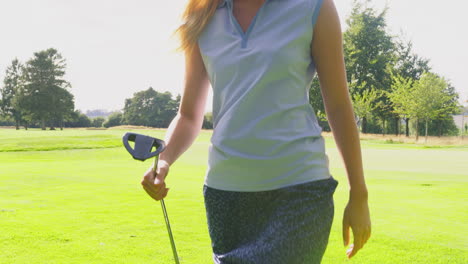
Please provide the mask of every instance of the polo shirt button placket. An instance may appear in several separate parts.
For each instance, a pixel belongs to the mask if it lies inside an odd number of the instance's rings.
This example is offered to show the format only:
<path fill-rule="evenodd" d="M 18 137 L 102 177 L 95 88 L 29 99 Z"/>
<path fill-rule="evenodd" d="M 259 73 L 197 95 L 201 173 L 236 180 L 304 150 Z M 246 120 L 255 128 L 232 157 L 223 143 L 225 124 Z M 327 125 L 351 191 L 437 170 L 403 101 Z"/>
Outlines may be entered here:
<path fill-rule="evenodd" d="M 256 22 L 268 0 L 265 0 L 261 7 L 259 9 L 248 27 L 246 32 L 245 33 L 239 23 L 235 17 L 233 13 L 233 5 L 232 0 L 224 0 L 227 2 L 227 6 L 229 11 L 229 16 L 231 21 L 234 25 L 241 37 L 242 42 L 241 43 L 241 48 L 247 48 L 247 46 L 248 38 L 256 23 Z"/>

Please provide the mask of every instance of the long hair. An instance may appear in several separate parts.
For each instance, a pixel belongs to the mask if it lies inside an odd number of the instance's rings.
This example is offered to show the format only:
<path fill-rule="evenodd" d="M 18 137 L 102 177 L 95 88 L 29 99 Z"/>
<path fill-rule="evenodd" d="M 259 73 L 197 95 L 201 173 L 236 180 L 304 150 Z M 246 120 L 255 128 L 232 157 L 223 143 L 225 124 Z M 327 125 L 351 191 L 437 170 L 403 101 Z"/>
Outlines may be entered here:
<path fill-rule="evenodd" d="M 214 14 L 220 1 L 224 0 L 189 0 L 189 1 L 182 16 L 183 20 L 183 24 L 176 30 L 176 34 L 179 36 L 180 42 L 179 50 L 184 51 L 189 51 L 195 46 L 199 36 Z"/>

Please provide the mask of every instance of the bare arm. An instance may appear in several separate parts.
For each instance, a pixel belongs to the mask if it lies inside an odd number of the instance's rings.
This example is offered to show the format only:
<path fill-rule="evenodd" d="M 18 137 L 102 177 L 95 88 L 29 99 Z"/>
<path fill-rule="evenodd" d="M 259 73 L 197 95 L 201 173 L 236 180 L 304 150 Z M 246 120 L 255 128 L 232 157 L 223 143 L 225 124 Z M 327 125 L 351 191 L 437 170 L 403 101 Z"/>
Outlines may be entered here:
<path fill-rule="evenodd" d="M 178 113 L 168 128 L 165 139 L 167 146 L 165 151 L 161 153 L 160 160 L 164 161 L 170 164 L 174 163 L 179 156 L 186 151 L 196 138 L 200 131 L 203 123 L 205 105 L 209 87 L 209 82 L 204 64 L 201 57 L 198 46 L 196 46 L 192 52 L 187 52 L 185 58 L 185 80 L 184 89 L 180 104 Z"/>
<path fill-rule="evenodd" d="M 178 113 L 171 123 L 166 133 L 165 141 L 166 143 L 166 149 L 160 156 L 156 176 L 151 168 L 146 172 L 141 183 L 146 192 L 155 200 L 163 199 L 167 195 L 168 189 L 164 181 L 169 171 L 169 167 L 189 148 L 196 138 L 201 129 L 203 121 L 205 105 L 209 87 L 209 81 L 206 70 L 197 44 L 191 51 L 187 51 L 185 55 L 185 77 L 184 88 L 180 104 Z"/>
<path fill-rule="evenodd" d="M 353 110 L 347 84 L 343 52 L 342 34 L 338 15 L 333 0 L 324 0 L 314 31 L 314 35 L 312 43 L 312 56 L 316 65 L 326 112 L 338 148 L 345 164 L 350 188 L 350 197 L 343 221 L 343 238 L 346 246 L 349 241 L 349 228 L 353 229 L 354 243 L 347 256 L 352 257 L 361 248 L 370 236 L 370 220 L 367 202 L 367 189 L 364 177 L 360 144 L 358 129 L 354 117 Z"/>

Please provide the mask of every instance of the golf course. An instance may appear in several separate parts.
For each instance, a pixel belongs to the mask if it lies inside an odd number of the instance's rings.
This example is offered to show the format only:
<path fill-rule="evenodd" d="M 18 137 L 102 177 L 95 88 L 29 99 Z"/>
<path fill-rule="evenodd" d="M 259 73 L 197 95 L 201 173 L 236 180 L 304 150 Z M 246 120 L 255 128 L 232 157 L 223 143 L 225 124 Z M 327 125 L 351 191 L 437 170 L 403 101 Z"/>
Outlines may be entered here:
<path fill-rule="evenodd" d="M 55 131 L 0 129 L 0 263 L 94 264 L 113 263 L 158 264 L 173 263 L 172 252 L 160 204 L 149 198 L 140 185 L 142 174 L 151 166 L 152 160 L 142 162 L 134 160 L 122 145 L 122 135 L 129 131 L 164 139 L 165 130 L 147 129 L 121 129 L 102 130 L 68 129 Z M 368 264 L 411 264 L 416 263 L 463 264 L 468 263 L 468 145 L 430 146 L 374 139 L 361 141 L 366 180 L 369 188 L 369 201 L 372 224 L 372 236 L 363 249 L 351 260 L 347 260 L 341 234 L 341 220 L 348 196 L 348 184 L 343 163 L 332 137 L 326 135 L 326 146 L 332 175 L 340 182 L 335 193 L 335 215 L 329 244 L 322 263 L 327 264 L 347 263 Z M 211 131 L 203 130 L 191 148 L 172 166 L 166 181 L 170 190 L 165 201 L 174 237 L 181 263 L 206 264 L 212 263 L 210 241 L 208 234 L 202 193 Z"/>

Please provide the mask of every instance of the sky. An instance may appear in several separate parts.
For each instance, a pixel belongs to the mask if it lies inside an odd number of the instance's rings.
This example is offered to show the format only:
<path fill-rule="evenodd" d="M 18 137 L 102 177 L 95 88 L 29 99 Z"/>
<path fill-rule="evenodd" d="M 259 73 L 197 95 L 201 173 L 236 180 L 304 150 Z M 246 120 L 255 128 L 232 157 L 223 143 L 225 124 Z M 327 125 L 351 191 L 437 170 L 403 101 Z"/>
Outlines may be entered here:
<path fill-rule="evenodd" d="M 67 60 L 67 73 L 65 78 L 72 84 L 71 92 L 75 95 L 75 107 L 84 112 L 95 109 L 118 110 L 123 108 L 125 99 L 132 97 L 133 93 L 152 87 L 159 92 L 168 91 L 175 95 L 183 91 L 184 61 L 182 54 L 176 51 L 177 40 L 172 34 L 180 23 L 180 17 L 187 0 L 132 0 L 0 0 L 0 82 L 4 77 L 6 68 L 15 57 L 24 62 L 31 58 L 35 52 L 52 47 L 57 49 Z M 371 0 L 372 4 L 378 11 L 388 6 L 387 21 L 389 32 L 394 35 L 402 35 L 404 39 L 412 41 L 415 53 L 430 60 L 433 71 L 445 77 L 453 84 L 460 95 L 460 102 L 468 100 L 468 50 L 468 36 L 465 32 L 468 22 L 464 0 L 437 1 L 433 0 Z M 352 0 L 335 0 L 342 24 L 342 29 L 346 30 L 345 20 L 351 10 Z M 211 93 L 205 110 L 211 110 Z"/>

